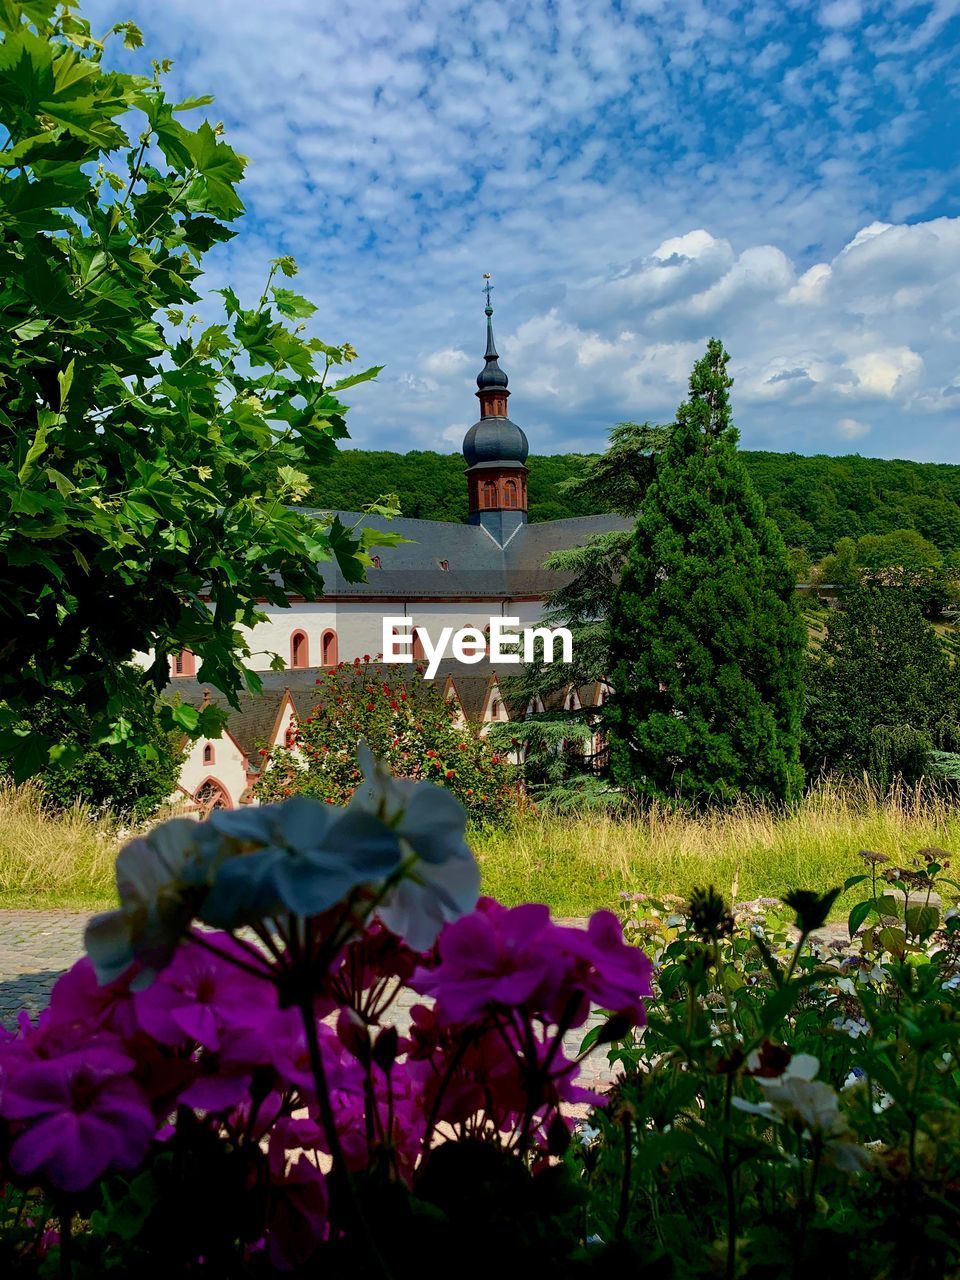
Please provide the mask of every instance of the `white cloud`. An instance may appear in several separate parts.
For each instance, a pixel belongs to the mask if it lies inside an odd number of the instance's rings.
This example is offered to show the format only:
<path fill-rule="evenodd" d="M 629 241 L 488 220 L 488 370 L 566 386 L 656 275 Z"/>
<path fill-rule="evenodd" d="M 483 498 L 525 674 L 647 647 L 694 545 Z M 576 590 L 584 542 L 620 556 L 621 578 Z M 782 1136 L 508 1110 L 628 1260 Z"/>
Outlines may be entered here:
<path fill-rule="evenodd" d="M 173 91 L 182 96 L 212 90 L 230 139 L 251 158 L 241 236 L 211 254 L 209 284 L 236 281 L 247 299 L 259 292 L 269 258 L 290 251 L 302 264 L 297 286 L 321 304 L 311 330 L 329 341 L 352 341 L 369 363 L 387 364 L 378 382 L 352 391 L 350 425 L 356 442 L 372 447 L 449 446 L 476 415 L 473 382 L 484 348 L 481 271 L 494 272 L 497 342 L 512 391 L 511 414 L 527 431 L 535 451 L 570 441 L 598 448 L 611 424 L 623 417 L 666 419 L 684 394 L 690 366 L 711 333 L 722 336 L 732 354 L 735 410 L 746 446 L 827 450 L 837 442 L 836 420 L 870 421 L 872 448 L 891 454 L 960 458 L 960 288 L 960 219 L 939 217 L 955 176 L 925 137 L 927 103 L 956 72 L 947 29 L 960 0 L 821 0 L 818 6 L 758 1 L 739 10 L 722 0 L 597 0 L 590 5 L 502 0 L 380 0 L 362 10 L 331 0 L 276 0 L 268 7 L 217 0 L 84 0 L 98 31 L 132 15 L 145 29 L 144 53 L 108 55 L 125 66 L 148 66 L 149 57 L 174 57 Z"/>
<path fill-rule="evenodd" d="M 836 431 L 839 436 L 846 440 L 853 440 L 860 439 L 869 434 L 871 429 L 869 425 L 853 418 L 843 418 L 837 422 Z"/>
<path fill-rule="evenodd" d="M 819 14 L 819 21 L 825 26 L 831 28 L 847 28 L 859 22 L 862 15 L 862 6 L 859 0 L 831 0 L 822 5 Z"/>

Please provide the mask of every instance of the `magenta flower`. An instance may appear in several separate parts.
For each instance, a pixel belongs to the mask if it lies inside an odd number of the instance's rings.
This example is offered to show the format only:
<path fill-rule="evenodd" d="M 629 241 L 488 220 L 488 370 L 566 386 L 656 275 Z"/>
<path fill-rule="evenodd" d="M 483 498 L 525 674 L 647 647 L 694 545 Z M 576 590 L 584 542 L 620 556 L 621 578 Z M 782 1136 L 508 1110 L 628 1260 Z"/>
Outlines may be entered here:
<path fill-rule="evenodd" d="M 226 1036 L 260 1027 L 272 1016 L 277 1007 L 276 992 L 272 984 L 248 974 L 196 944 L 185 943 L 179 948 L 173 960 L 152 985 L 136 995 L 136 1015 L 141 1028 L 159 1043 L 173 1047 L 193 1042 L 208 1050 L 219 1051 Z M 233 951 L 244 959 L 243 951 L 226 935 L 209 934 L 210 941 L 224 952 Z"/>
<path fill-rule="evenodd" d="M 651 964 L 642 951 L 623 942 L 617 918 L 610 912 L 595 912 L 586 931 L 553 923 L 545 906 L 530 904 L 507 909 L 485 899 L 475 912 L 445 927 L 438 942 L 438 965 L 418 970 L 411 985 L 422 993 L 435 995 L 442 1022 L 462 1025 L 472 1023 L 493 1010 L 521 1010 L 527 1016 L 571 1028 L 584 1024 L 592 1003 L 640 1022 L 644 1017 L 643 999 L 650 994 Z"/>
<path fill-rule="evenodd" d="M 536 996 L 553 985 L 557 966 L 562 965 L 561 952 L 548 945 L 553 927 L 547 906 L 528 904 L 508 910 L 486 899 L 476 911 L 445 927 L 438 941 L 439 966 L 417 971 L 411 983 L 416 991 L 435 996 L 443 1021 L 461 1023 L 476 1021 L 492 1008 L 507 1008 L 538 1003 Z"/>
<path fill-rule="evenodd" d="M 88 1187 L 109 1170 L 135 1168 L 145 1157 L 157 1128 L 145 1095 L 131 1076 L 135 1063 L 117 1041 L 114 1048 L 103 1043 L 54 1058 L 20 1061 L 12 1077 L 5 1079 L 0 1104 L 0 1114 L 12 1124 L 13 1138 L 9 1153 L 10 1168 L 21 1178 L 35 1177 L 57 1190 L 76 1193 Z"/>
<path fill-rule="evenodd" d="M 560 950 L 566 961 L 565 993 L 561 988 L 560 996 L 566 1002 L 552 1011 L 556 1020 L 562 1016 L 561 1009 L 568 1008 L 571 997 L 575 1001 L 578 992 L 582 993 L 584 1005 L 572 1021 L 567 1019 L 569 1026 L 581 1025 L 588 1015 L 591 1004 L 614 1013 L 627 1015 L 638 1025 L 645 1021 L 644 999 L 652 994 L 652 963 L 642 949 L 624 942 L 619 920 L 612 911 L 597 911 L 590 918 L 587 929 L 555 926 L 551 933 L 550 944 Z"/>
<path fill-rule="evenodd" d="M 137 1022 L 130 982 L 136 971 L 131 969 L 125 976 L 104 986 L 100 985 L 92 962 L 85 955 L 57 980 L 52 989 L 47 1014 L 50 1024 L 60 1029 L 73 1029 L 78 1036 L 88 1040 L 93 1031 L 104 1030 L 114 1032 L 126 1041 L 136 1034 Z"/>

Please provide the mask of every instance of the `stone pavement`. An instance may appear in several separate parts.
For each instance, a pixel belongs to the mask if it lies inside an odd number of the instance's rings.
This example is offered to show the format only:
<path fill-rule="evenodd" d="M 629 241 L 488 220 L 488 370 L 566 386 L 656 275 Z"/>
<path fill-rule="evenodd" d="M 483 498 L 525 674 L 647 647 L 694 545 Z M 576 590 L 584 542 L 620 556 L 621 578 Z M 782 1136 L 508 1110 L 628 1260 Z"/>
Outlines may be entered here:
<path fill-rule="evenodd" d="M 57 977 L 83 954 L 83 932 L 89 913 L 52 911 L 0 910 L 0 1025 L 11 1029 L 15 1026 L 18 1013 L 24 1008 L 33 1017 L 46 1005 L 50 990 Z M 604 1088 L 612 1079 L 603 1049 L 590 1053 L 581 1066 L 582 1084 L 592 1088 Z M 421 998 L 410 992 L 400 999 L 392 1012 L 399 1029 L 403 1031 L 407 1027 L 409 1008 Z M 580 1028 L 565 1039 L 565 1048 L 569 1056 L 576 1056 L 586 1028 Z M 570 919 L 561 923 L 582 926 L 586 921 Z"/>

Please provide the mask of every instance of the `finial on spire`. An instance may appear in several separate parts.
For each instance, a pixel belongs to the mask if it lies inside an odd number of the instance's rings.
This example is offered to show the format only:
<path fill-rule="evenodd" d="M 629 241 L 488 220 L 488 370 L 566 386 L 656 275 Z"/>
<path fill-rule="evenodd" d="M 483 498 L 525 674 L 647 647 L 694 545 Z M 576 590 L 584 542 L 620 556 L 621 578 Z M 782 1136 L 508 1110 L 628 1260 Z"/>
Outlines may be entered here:
<path fill-rule="evenodd" d="M 491 273 L 483 273 L 483 277 L 485 281 L 485 285 L 482 291 L 486 294 L 486 304 L 485 313 L 488 317 L 492 315 L 492 307 L 490 295 L 494 287 L 491 283 Z"/>

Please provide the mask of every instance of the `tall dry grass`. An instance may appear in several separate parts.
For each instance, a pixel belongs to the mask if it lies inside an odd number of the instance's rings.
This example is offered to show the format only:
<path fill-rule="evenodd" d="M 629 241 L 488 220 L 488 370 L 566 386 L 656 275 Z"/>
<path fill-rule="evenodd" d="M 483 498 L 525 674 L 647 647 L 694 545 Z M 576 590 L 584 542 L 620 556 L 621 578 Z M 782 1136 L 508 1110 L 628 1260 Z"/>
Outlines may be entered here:
<path fill-rule="evenodd" d="M 20 786 L 0 785 L 0 907 L 93 909 L 114 902 L 114 864 L 121 837 L 116 824 L 105 818 L 96 818 L 82 804 L 59 813 L 44 802 L 41 791 L 32 784 Z"/>
<path fill-rule="evenodd" d="M 488 829 L 476 835 L 474 843 L 481 863 L 484 891 L 510 904 L 524 900 L 545 901 L 560 915 L 577 916 L 603 906 L 616 907 L 621 891 L 687 894 L 693 886 L 710 882 L 737 901 L 761 896 L 780 896 L 793 886 L 825 890 L 864 869 L 857 851 L 870 848 L 901 860 L 926 844 L 960 850 L 960 808 L 939 796 L 902 786 L 882 794 L 866 783 L 842 786 L 829 780 L 812 790 L 798 806 L 778 810 L 748 802 L 714 815 L 692 816 L 655 807 L 643 815 L 622 820 L 595 814 L 561 818 L 544 813 L 523 815 L 512 828 Z M 840 917 L 856 898 L 857 890 L 837 902 L 834 914 Z"/>
<path fill-rule="evenodd" d="M 943 797 L 901 787 L 883 795 L 866 784 L 840 786 L 826 781 L 794 808 L 777 810 L 750 803 L 706 816 L 691 816 L 655 808 L 642 815 L 620 820 L 596 813 L 559 817 L 529 810 L 502 827 L 474 831 L 470 836 L 482 868 L 483 891 L 510 903 L 533 900 L 547 902 L 559 916 L 579 916 L 603 906 L 617 906 L 621 891 L 687 894 L 694 885 L 710 882 L 735 899 L 780 895 L 791 887 L 830 888 L 862 868 L 856 852 L 867 847 L 903 859 L 922 846 L 933 844 L 960 851 L 960 808 Z M 114 903 L 113 862 L 124 835 L 109 819 L 96 817 L 81 806 L 59 814 L 43 804 L 40 791 L 28 785 L 17 788 L 0 785 L 0 907 L 97 909 Z M 856 898 L 838 901 L 835 914 L 840 915 Z"/>

